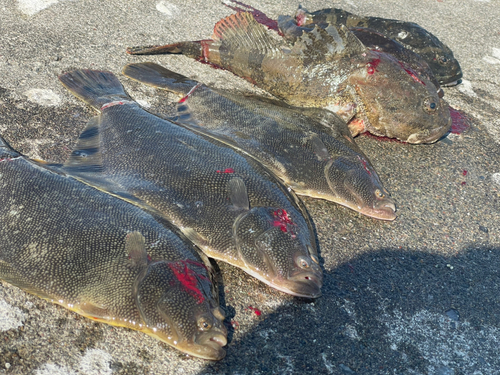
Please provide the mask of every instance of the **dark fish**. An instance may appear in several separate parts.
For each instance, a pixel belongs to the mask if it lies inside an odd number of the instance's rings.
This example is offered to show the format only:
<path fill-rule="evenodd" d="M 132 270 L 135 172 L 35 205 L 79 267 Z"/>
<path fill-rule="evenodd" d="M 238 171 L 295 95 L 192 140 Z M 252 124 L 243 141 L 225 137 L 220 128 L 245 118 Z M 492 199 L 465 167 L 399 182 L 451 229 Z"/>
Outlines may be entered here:
<path fill-rule="evenodd" d="M 56 172 L 37 162 L 28 159 L 11 149 L 0 137 L 0 185 L 3 192 L 0 196 L 0 278 L 31 293 L 94 320 L 117 326 L 122 326 L 141 331 L 191 355 L 207 359 L 218 360 L 224 358 L 227 331 L 223 324 L 224 315 L 218 304 L 218 295 L 213 295 L 207 267 L 191 245 L 160 224 L 152 215 L 131 204 L 88 186 L 62 173 Z"/>
<path fill-rule="evenodd" d="M 453 52 L 435 36 L 415 23 L 377 17 L 363 17 L 346 11 L 341 9 L 329 8 L 310 13 L 303 9 L 299 9 L 296 14 L 295 18 L 299 26 L 315 23 L 325 22 L 334 25 L 344 25 L 350 28 L 359 27 L 372 29 L 382 34 L 391 39 L 395 40 L 416 53 L 426 61 L 441 85 L 453 85 L 459 83 L 462 76 L 462 72 L 459 63 L 454 57 Z"/>
<path fill-rule="evenodd" d="M 246 159 L 227 146 L 204 138 L 171 122 L 150 114 L 139 107 L 125 92 L 120 83 L 112 73 L 87 70 L 78 70 L 60 76 L 60 80 L 72 93 L 99 111 L 101 115 L 90 121 L 70 159 L 66 163 L 63 170 L 118 196 L 131 195 L 160 211 L 164 217 L 177 227 L 208 256 L 225 261 L 240 268 L 274 288 L 293 295 L 314 298 L 321 295 L 322 271 L 319 267 L 314 234 L 308 216 L 304 217 L 305 209 L 296 196 L 291 193 L 264 167 L 250 158 Z"/>
<path fill-rule="evenodd" d="M 328 110 L 313 108 L 307 109 L 291 107 L 257 97 L 244 97 L 210 88 L 200 83 L 152 63 L 128 64 L 124 69 L 123 74 L 138 81 L 179 94 L 182 98 L 177 106 L 178 114 L 173 120 L 198 133 L 212 137 L 254 157 L 265 165 L 287 185 L 291 187 L 297 194 L 320 198 L 338 203 L 364 214 L 378 219 L 391 220 L 395 218 L 395 205 L 388 192 L 384 188 L 376 172 L 352 138 L 345 122 Z"/>
<path fill-rule="evenodd" d="M 387 54 L 370 50 L 364 46 L 358 38 L 344 26 L 337 28 L 331 25 L 325 28 L 317 26 L 310 30 L 300 28 L 301 34 L 291 43 L 255 20 L 251 13 L 241 12 L 219 21 L 215 27 L 213 39 L 194 42 L 182 42 L 164 46 L 145 48 L 140 47 L 129 49 L 129 53 L 138 54 L 163 53 L 181 53 L 229 70 L 250 81 L 291 105 L 310 107 L 323 107 L 331 110 L 347 121 L 357 117 L 348 124 L 353 136 L 365 131 L 381 136 L 389 137 L 412 143 L 433 143 L 450 130 L 451 122 L 448 105 L 438 96 L 435 85 L 424 77 L 419 77 L 403 68 L 395 58 Z M 299 29 L 291 17 L 280 17 L 278 24 L 284 35 L 294 32 L 293 27 Z"/>

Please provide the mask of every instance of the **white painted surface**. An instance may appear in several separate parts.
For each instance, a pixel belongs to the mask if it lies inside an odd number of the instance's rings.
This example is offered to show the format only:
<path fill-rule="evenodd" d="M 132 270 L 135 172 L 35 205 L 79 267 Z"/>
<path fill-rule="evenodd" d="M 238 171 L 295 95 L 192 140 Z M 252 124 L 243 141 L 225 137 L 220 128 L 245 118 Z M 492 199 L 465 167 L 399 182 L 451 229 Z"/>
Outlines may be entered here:
<path fill-rule="evenodd" d="M 24 93 L 32 103 L 33 102 L 43 106 L 56 106 L 61 104 L 61 99 L 56 93 L 51 90 L 45 89 L 39 89 L 35 88 L 29 90 Z"/>
<path fill-rule="evenodd" d="M 11 329 L 15 329 L 23 325 L 26 318 L 26 314 L 24 314 L 21 310 L 16 307 L 12 306 L 3 300 L 0 300 L 0 331 L 6 331 Z"/>

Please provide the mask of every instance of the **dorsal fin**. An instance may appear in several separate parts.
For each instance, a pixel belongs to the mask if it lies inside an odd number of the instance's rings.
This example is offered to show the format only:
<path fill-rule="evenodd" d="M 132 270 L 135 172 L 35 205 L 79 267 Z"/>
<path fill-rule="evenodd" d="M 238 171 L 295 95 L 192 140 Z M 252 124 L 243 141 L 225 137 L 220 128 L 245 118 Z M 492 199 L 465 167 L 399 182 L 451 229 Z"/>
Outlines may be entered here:
<path fill-rule="evenodd" d="M 231 202 L 235 209 L 240 209 L 249 210 L 250 208 L 248 193 L 244 181 L 239 177 L 233 177 L 228 183 L 228 187 L 229 197 Z"/>
<path fill-rule="evenodd" d="M 343 25 L 337 26 L 325 23 L 323 24 L 311 24 L 306 27 L 302 27 L 302 35 L 298 37 L 292 48 L 292 52 L 298 55 L 303 55 L 306 57 L 313 58 L 315 62 L 326 61 L 336 57 L 366 52 L 366 48 L 356 36 Z"/>
<path fill-rule="evenodd" d="M 257 53 L 269 56 L 270 55 L 282 54 L 280 43 L 271 37 L 267 28 L 255 20 L 254 16 L 249 12 L 239 12 L 221 20 L 215 25 L 214 30 L 213 39 L 221 41 L 223 45 L 227 45 L 231 50 L 236 51 L 239 47 L 243 50 L 252 51 L 253 54 Z"/>
<path fill-rule="evenodd" d="M 99 124 L 100 118 L 97 116 L 89 120 L 86 127 L 80 135 L 74 150 L 66 162 L 64 163 L 63 168 L 68 174 L 97 173 L 102 172 L 102 157 L 100 149 L 100 143 Z"/>

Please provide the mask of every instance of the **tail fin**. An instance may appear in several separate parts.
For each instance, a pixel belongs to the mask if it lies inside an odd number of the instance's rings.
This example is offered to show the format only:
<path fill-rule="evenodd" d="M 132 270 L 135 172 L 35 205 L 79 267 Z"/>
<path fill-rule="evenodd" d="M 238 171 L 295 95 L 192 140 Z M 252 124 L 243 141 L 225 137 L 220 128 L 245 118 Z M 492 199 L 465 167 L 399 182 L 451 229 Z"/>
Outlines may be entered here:
<path fill-rule="evenodd" d="M 100 110 L 103 105 L 115 101 L 126 100 L 130 100 L 123 87 L 114 74 L 110 72 L 93 70 L 75 70 L 59 76 L 59 79 L 68 90 L 77 97 L 96 109 Z"/>
<path fill-rule="evenodd" d="M 4 160 L 8 160 L 17 157 L 22 155 L 20 154 L 16 151 L 0 136 L 0 162 Z"/>
<path fill-rule="evenodd" d="M 171 71 L 157 64 L 149 62 L 144 63 L 135 63 L 126 65 L 122 72 L 124 75 L 135 80 L 148 85 L 168 90 L 178 94 L 184 95 L 188 94 L 191 89 L 199 83 L 180 74 Z"/>
<path fill-rule="evenodd" d="M 167 54 L 182 54 L 192 58 L 198 58 L 203 57 L 203 49 L 213 41 L 211 40 L 203 40 L 199 41 L 193 41 L 181 42 L 159 46 L 148 46 L 128 47 L 126 51 L 128 54 L 137 55 L 144 55 Z"/>
<path fill-rule="evenodd" d="M 0 135 L 0 148 L 5 148 L 9 150 L 12 150 L 12 148 Z"/>

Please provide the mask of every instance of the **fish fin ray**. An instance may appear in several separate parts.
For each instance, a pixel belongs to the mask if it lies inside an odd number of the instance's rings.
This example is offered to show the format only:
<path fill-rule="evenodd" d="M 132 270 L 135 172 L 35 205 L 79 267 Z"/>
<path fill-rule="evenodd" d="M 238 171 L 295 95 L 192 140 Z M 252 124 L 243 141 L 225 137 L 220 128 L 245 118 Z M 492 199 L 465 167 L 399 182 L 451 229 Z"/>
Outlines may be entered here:
<path fill-rule="evenodd" d="M 89 120 L 85 128 L 80 135 L 75 148 L 69 158 L 63 165 L 63 169 L 69 174 L 96 173 L 101 173 L 103 170 L 103 161 L 100 146 L 100 134 L 99 129 L 100 121 L 100 117 L 96 116 Z"/>
<path fill-rule="evenodd" d="M 198 58 L 203 56 L 203 44 L 210 44 L 211 40 L 205 40 L 201 41 L 190 41 L 180 42 L 164 45 L 145 46 L 129 47 L 126 50 L 127 53 L 133 55 L 146 55 L 169 54 L 182 54 L 192 58 Z"/>
<path fill-rule="evenodd" d="M 252 51 L 252 54 L 273 55 L 282 55 L 283 53 L 278 43 L 272 39 L 268 33 L 268 29 L 263 25 L 256 21 L 252 13 L 246 12 L 239 12 L 221 20 L 215 25 L 213 37 L 214 40 L 226 45 L 228 49 L 235 51 L 240 48 L 245 50 Z"/>
<path fill-rule="evenodd" d="M 139 63 L 129 64 L 124 67 L 122 72 L 125 76 L 147 85 L 167 90 L 178 94 L 185 95 L 195 86 L 199 83 L 182 75 L 169 70 L 157 64 L 150 62 L 146 62 L 144 63 Z"/>
<path fill-rule="evenodd" d="M 75 96 L 99 111 L 104 104 L 117 100 L 129 100 L 130 98 L 126 93 L 122 85 L 113 73 L 105 71 L 83 69 L 81 70 L 76 70 L 60 75 L 59 79 L 65 88 L 66 88 Z"/>

